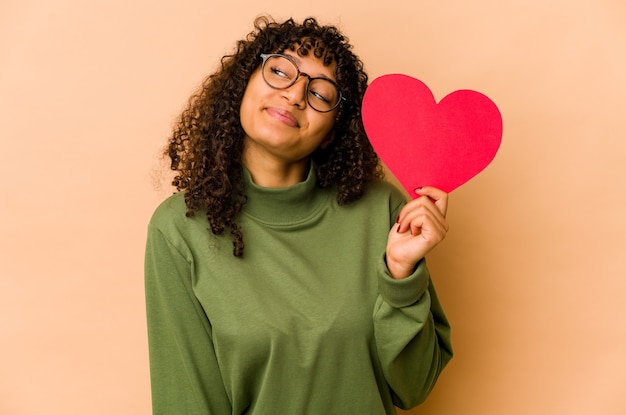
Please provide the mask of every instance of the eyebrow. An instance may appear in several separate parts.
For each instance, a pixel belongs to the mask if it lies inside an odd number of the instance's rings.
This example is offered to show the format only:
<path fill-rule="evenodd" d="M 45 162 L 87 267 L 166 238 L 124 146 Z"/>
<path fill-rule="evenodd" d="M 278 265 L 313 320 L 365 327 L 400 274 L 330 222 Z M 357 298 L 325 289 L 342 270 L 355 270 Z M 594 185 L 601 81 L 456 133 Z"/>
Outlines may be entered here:
<path fill-rule="evenodd" d="M 287 56 L 291 59 L 297 64 L 298 70 L 300 70 L 300 66 L 302 65 L 302 59 L 295 55 L 287 54 L 283 52 L 283 55 Z M 334 79 L 322 73 L 317 74 L 319 75 L 312 77 L 315 78 L 321 78 L 329 80 L 333 82 L 337 82 Z M 315 56 L 311 55 L 314 59 L 318 59 Z M 306 72 L 302 71 L 301 72 L 309 74 Z M 326 67 L 323 63 L 321 64 L 325 67 Z"/>
<path fill-rule="evenodd" d="M 302 62 L 302 60 L 296 55 L 287 54 L 283 52 L 283 55 L 287 56 L 291 59 L 298 64 L 301 64 Z"/>

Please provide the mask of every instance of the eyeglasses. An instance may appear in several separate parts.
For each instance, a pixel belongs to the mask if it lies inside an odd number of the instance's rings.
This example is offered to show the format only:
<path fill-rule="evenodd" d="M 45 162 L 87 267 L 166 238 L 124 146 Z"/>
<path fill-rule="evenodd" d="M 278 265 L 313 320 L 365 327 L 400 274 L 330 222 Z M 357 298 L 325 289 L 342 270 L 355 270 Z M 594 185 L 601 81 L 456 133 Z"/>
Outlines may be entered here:
<path fill-rule="evenodd" d="M 337 107 L 343 98 L 336 83 L 329 79 L 321 77 L 312 77 L 309 75 L 301 72 L 295 62 L 289 56 L 280 54 L 261 54 L 262 61 L 262 72 L 263 78 L 268 85 L 275 89 L 285 89 L 291 86 L 298 80 L 300 76 L 307 76 L 307 81 L 305 93 L 307 103 L 314 110 L 322 113 L 331 111 Z"/>

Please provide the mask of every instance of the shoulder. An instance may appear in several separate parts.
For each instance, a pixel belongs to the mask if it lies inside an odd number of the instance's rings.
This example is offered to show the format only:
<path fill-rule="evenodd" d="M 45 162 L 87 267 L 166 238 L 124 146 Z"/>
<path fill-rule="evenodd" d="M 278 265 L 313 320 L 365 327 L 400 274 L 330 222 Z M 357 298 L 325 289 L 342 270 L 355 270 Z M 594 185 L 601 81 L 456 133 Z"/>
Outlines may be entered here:
<path fill-rule="evenodd" d="M 149 228 L 153 230 L 158 230 L 166 235 L 183 234 L 187 233 L 192 229 L 198 226 L 199 220 L 205 216 L 197 213 L 191 217 L 186 216 L 187 210 L 185 201 L 184 192 L 178 192 L 164 200 L 155 210 L 149 222 Z M 203 223 L 203 229 L 207 229 L 207 224 Z"/>
<path fill-rule="evenodd" d="M 384 217 L 388 217 L 394 221 L 402 208 L 408 201 L 407 195 L 401 190 L 389 181 L 383 180 L 374 180 L 367 183 L 363 196 L 348 206 L 352 205 L 351 209 L 355 212 L 362 211 L 369 217 L 377 216 Z"/>
<path fill-rule="evenodd" d="M 406 194 L 396 186 L 387 180 L 375 180 L 368 183 L 363 198 L 364 200 L 372 202 L 376 201 L 379 203 L 382 201 L 387 201 L 390 206 L 396 207 L 405 204 L 408 200 Z"/>
<path fill-rule="evenodd" d="M 208 229 L 209 225 L 206 217 L 203 211 L 196 212 L 194 216 L 187 216 L 187 209 L 185 201 L 184 192 L 179 192 L 165 199 L 155 210 L 148 224 L 148 233 L 149 237 L 159 235 L 167 240 L 176 247 L 181 252 L 192 248 L 194 244 L 206 245 L 206 239 L 212 235 Z"/>
<path fill-rule="evenodd" d="M 150 224 L 158 226 L 166 222 L 170 222 L 180 217 L 180 216 L 185 217 L 187 209 L 185 203 L 183 192 L 177 192 L 169 197 L 159 204 L 159 205 L 155 210 L 150 220 Z"/>

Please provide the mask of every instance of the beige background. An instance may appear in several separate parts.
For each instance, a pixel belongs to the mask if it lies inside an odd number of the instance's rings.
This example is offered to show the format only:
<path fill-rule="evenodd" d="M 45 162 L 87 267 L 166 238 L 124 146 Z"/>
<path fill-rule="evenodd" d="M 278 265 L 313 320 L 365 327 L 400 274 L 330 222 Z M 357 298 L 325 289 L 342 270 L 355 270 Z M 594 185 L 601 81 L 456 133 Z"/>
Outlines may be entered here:
<path fill-rule="evenodd" d="M 429 260 L 452 324 L 456 354 L 427 403 L 410 414 L 470 415 L 585 414 L 626 414 L 626 290 L 624 257 L 626 253 L 626 140 L 624 129 L 626 86 L 626 3 L 622 0 L 519 0 L 427 1 L 413 0 L 377 2 L 322 0 L 316 2 L 252 1 L 158 1 L 2 0 L 0 7 L 0 191 L 0 414 L 14 415 L 57 414 L 149 414 L 149 390 L 142 273 L 145 228 L 151 212 L 170 189 L 154 190 L 152 173 L 173 120 L 194 87 L 250 28 L 254 16 L 268 12 L 278 18 L 314 16 L 344 28 L 373 78 L 389 72 L 407 73 L 428 83 L 438 100 L 457 88 L 481 90 L 499 105 L 505 122 L 502 148 L 490 168 L 451 195 L 449 237 Z"/>

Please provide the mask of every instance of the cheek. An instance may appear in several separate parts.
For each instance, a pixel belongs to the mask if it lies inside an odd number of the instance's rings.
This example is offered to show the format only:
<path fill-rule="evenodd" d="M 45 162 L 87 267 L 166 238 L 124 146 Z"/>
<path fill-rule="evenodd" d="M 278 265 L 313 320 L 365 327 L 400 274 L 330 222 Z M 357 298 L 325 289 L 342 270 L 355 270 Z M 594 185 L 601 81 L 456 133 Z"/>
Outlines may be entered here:
<path fill-rule="evenodd" d="M 260 94 L 263 90 L 264 82 L 260 74 L 259 70 L 255 70 L 249 80 L 246 86 L 242 100 L 241 109 L 246 105 L 249 109 L 254 102 L 258 100 Z"/>
<path fill-rule="evenodd" d="M 320 114 L 319 113 L 320 117 L 314 121 L 315 123 L 318 134 L 325 136 L 333 129 L 335 122 L 334 115 L 326 114 Z"/>
<path fill-rule="evenodd" d="M 247 88 L 245 91 L 240 105 L 239 112 L 240 121 L 244 129 L 252 122 L 257 105 L 255 105 L 258 101 L 255 96 L 254 90 Z"/>

